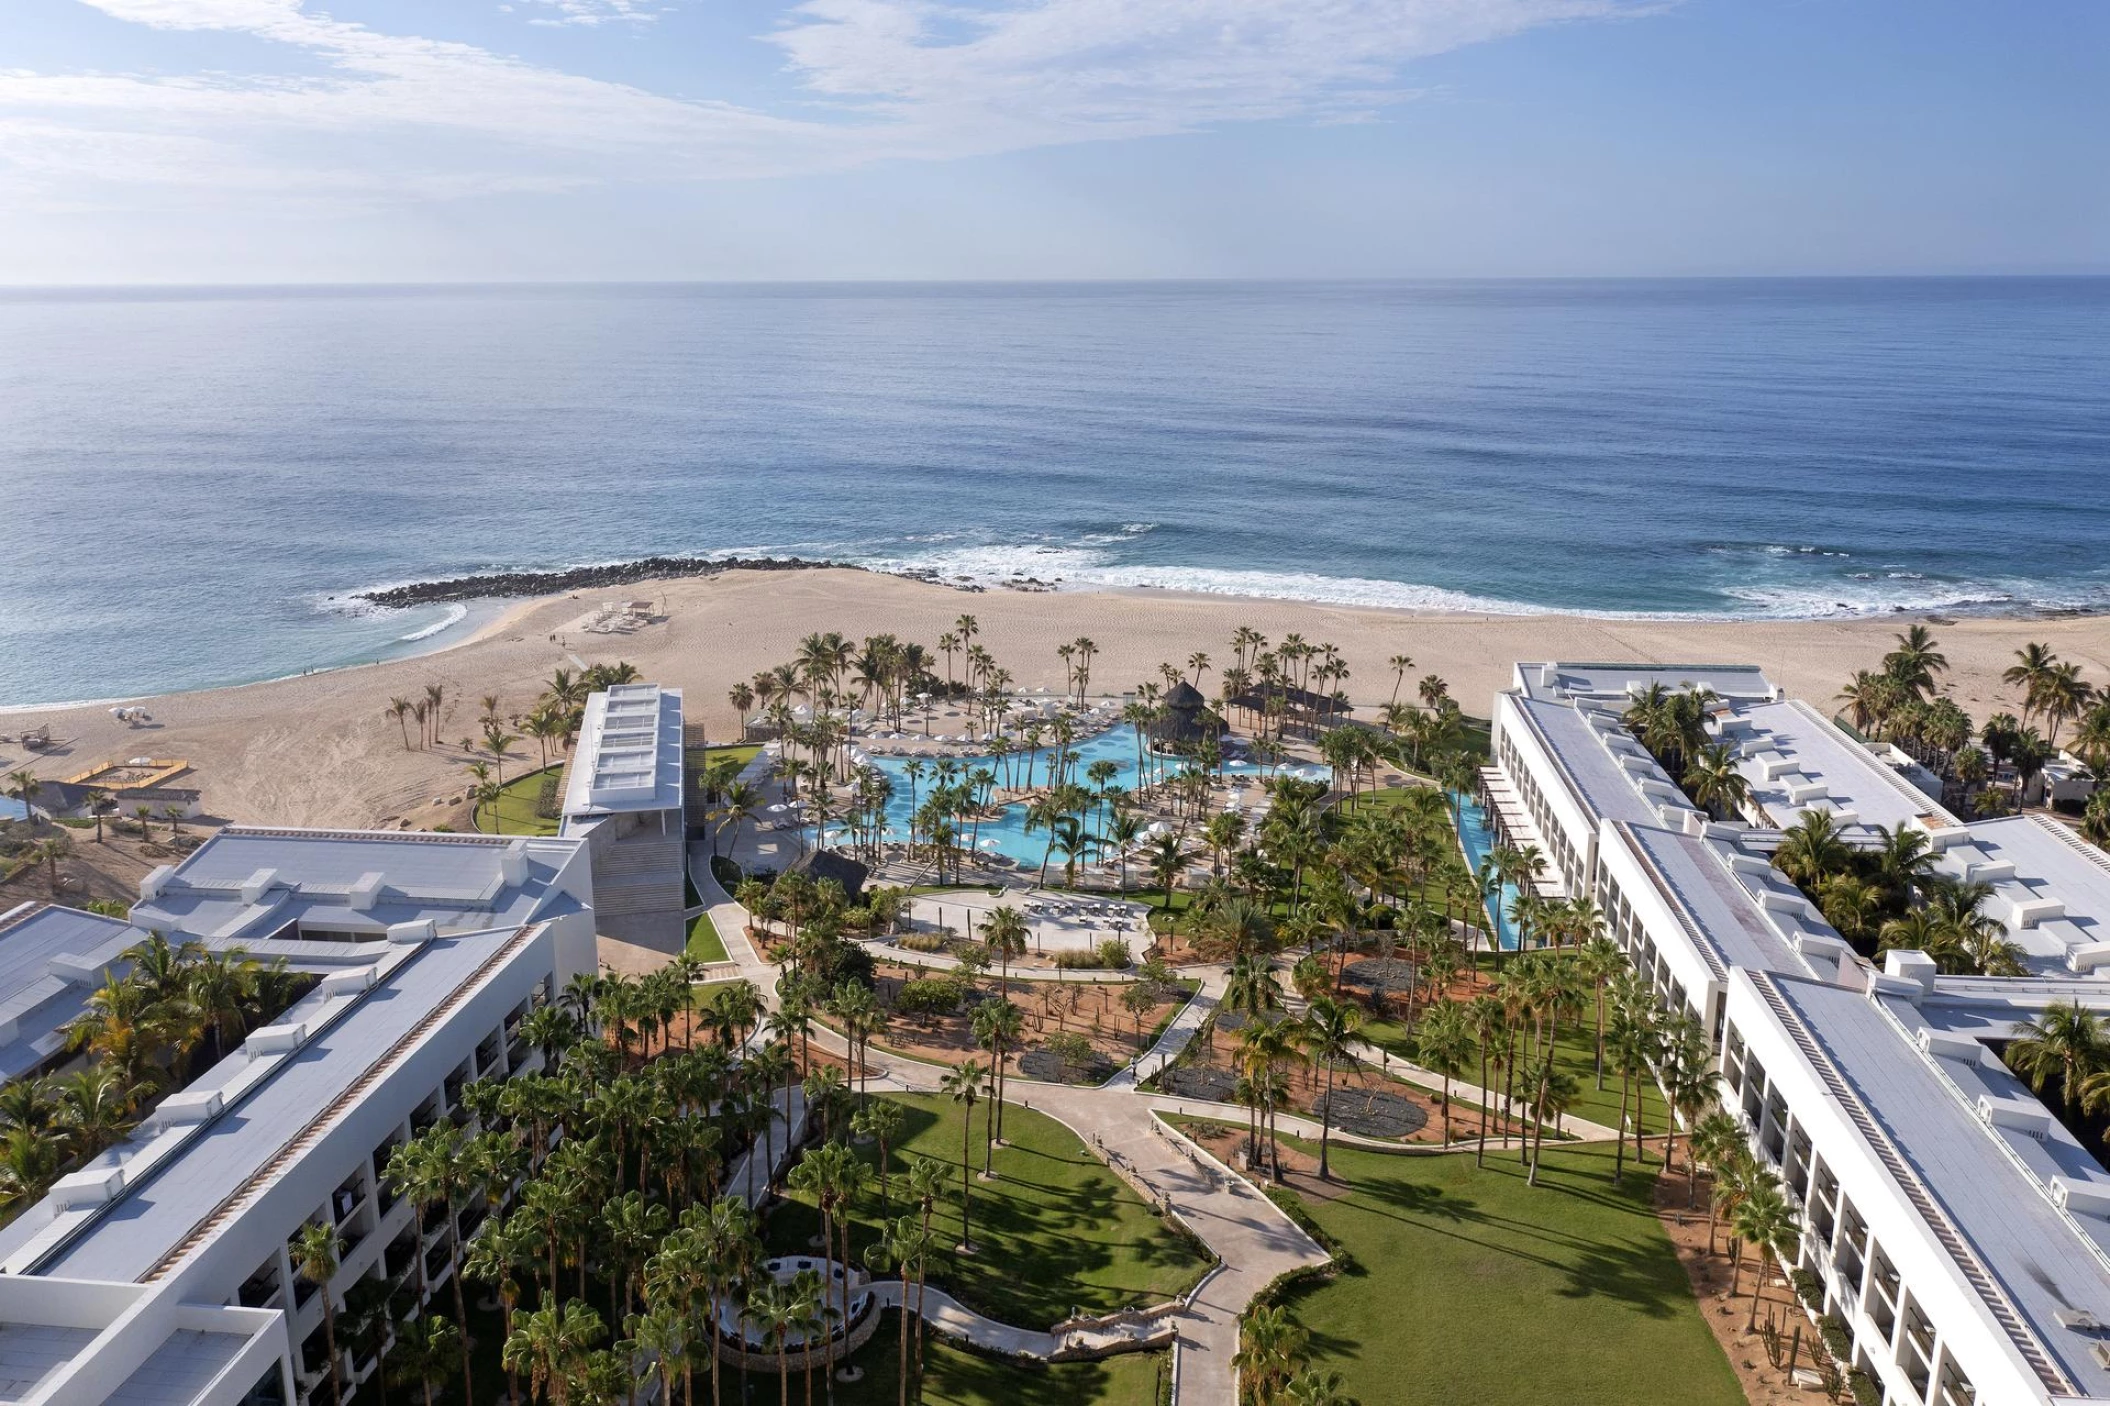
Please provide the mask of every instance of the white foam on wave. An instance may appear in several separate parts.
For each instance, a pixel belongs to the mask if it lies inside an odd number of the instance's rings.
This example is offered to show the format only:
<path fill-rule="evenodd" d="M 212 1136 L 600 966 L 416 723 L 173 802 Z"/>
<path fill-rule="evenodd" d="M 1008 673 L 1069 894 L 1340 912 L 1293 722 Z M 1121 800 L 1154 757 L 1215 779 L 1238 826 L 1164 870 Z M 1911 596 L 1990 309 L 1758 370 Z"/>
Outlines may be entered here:
<path fill-rule="evenodd" d="M 399 642 L 417 642 L 433 637 L 466 619 L 469 613 L 467 605 L 456 603 L 448 605 L 446 614 L 440 619 L 422 628 L 399 637 Z"/>

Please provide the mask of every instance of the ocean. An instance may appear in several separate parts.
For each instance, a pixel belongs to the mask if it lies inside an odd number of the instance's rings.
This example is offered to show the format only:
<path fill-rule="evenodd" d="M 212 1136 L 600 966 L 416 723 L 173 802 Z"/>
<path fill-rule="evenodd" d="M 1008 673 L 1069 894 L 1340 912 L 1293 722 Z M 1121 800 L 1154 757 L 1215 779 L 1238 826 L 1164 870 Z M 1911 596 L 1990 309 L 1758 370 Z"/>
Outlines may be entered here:
<path fill-rule="evenodd" d="M 351 598 L 362 588 L 497 569 L 548 568 L 661 554 L 826 557 L 992 584 L 1018 577 L 1443 609 L 1757 617 L 2110 609 L 2110 278 L 1270 284 L 657 286 L 0 291 L 0 705 L 107 698 L 252 680 L 436 647 L 488 617 L 489 606 L 376 611 Z"/>

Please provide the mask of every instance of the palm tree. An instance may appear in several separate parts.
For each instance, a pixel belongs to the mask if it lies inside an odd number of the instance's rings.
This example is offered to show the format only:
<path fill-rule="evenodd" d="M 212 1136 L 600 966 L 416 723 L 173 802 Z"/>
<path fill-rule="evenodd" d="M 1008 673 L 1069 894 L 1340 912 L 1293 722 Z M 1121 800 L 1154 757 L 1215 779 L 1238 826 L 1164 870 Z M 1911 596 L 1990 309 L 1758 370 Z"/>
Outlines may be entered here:
<path fill-rule="evenodd" d="M 762 1252 L 755 1217 L 747 1202 L 734 1197 L 720 1197 L 700 1217 L 695 1206 L 683 1212 L 683 1229 L 693 1234 L 698 1278 L 708 1314 L 719 1300 L 730 1297 L 736 1285 L 744 1280 Z M 719 1406 L 721 1387 L 718 1353 L 709 1353 L 713 1406 Z"/>
<path fill-rule="evenodd" d="M 1008 998 L 1008 964 L 1011 959 L 1025 954 L 1029 929 L 1022 912 L 1014 907 L 1005 904 L 994 909 L 983 922 L 981 932 L 982 941 L 998 959 L 1000 968 L 1000 995 Z"/>
<path fill-rule="evenodd" d="M 143 1091 L 125 1083 L 117 1069 L 101 1066 L 75 1072 L 61 1079 L 57 1086 L 58 1101 L 57 1124 L 64 1130 L 72 1158 L 81 1159 L 93 1156 L 119 1139 L 133 1124 L 133 1111 Z"/>
<path fill-rule="evenodd" d="M 386 1366 L 397 1381 L 415 1384 L 420 1388 L 425 1406 L 433 1406 L 435 1384 L 449 1373 L 463 1348 L 463 1334 L 455 1324 L 446 1318 L 428 1314 L 395 1326 L 395 1342 Z"/>
<path fill-rule="evenodd" d="M 1948 664 L 1945 656 L 1938 649 L 1929 629 L 1924 624 L 1915 624 L 1895 637 L 1896 647 L 1883 657 L 1884 672 L 1918 698 L 1933 691 L 1937 675 L 1946 671 Z"/>
<path fill-rule="evenodd" d="M 2077 1105 L 2084 1079 L 2110 1061 L 2110 1049 L 2097 1016 L 2077 1001 L 2051 1004 L 2038 1018 L 2016 1023 L 2005 1061 L 2040 1092 L 2055 1079 L 2070 1117 Z"/>
<path fill-rule="evenodd" d="M 515 1314 L 524 1291 L 519 1271 L 534 1265 L 537 1248 L 537 1229 L 530 1217 L 518 1213 L 503 1217 L 492 1215 L 468 1247 L 462 1271 L 491 1287 L 501 1307 L 501 1341 L 512 1336 Z M 509 1373 L 507 1399 L 518 1399 L 517 1381 Z"/>
<path fill-rule="evenodd" d="M 2058 657 L 2047 643 L 2029 642 L 2022 649 L 2015 652 L 2016 664 L 2009 667 L 2002 674 L 2003 682 L 2021 691 L 2023 698 L 2023 720 L 2026 724 L 2039 706 L 2043 681 L 2058 664 Z"/>
<path fill-rule="evenodd" d="M 897 1352 L 899 1373 L 896 1406 L 907 1406 L 910 1359 L 908 1328 L 911 1314 L 909 1288 L 912 1268 L 927 1251 L 928 1235 L 919 1227 L 915 1216 L 905 1216 L 884 1224 L 880 1239 L 868 1253 L 868 1260 L 874 1270 L 893 1269 L 900 1278 L 899 1342 Z"/>
<path fill-rule="evenodd" d="M 1719 1107 L 1699 1119 L 1688 1132 L 1688 1153 L 1716 1179 L 1739 1153 L 1748 1151 L 1741 1129 L 1734 1118 Z M 1709 1214 L 1709 1255 L 1713 1254 L 1715 1246 L 1715 1200 L 1711 1195 Z"/>
<path fill-rule="evenodd" d="M 780 1406 L 789 1406 L 788 1337 L 803 1316 L 802 1295 L 787 1283 L 771 1280 L 751 1293 L 743 1311 L 744 1318 L 753 1323 L 773 1346 L 779 1364 L 780 1386 Z"/>
<path fill-rule="evenodd" d="M 1444 999 L 1432 1006 L 1423 1017 L 1415 1036 L 1416 1061 L 1424 1068 L 1442 1077 L 1443 1142 L 1447 1145 L 1451 1139 L 1451 1080 L 1467 1071 L 1476 1042 L 1466 1007 L 1454 1001 Z"/>
<path fill-rule="evenodd" d="M 1024 1015 L 1020 1007 L 1000 997 L 997 1001 L 985 1001 L 976 1007 L 972 1021 L 972 1031 L 977 1042 L 991 1052 L 992 1060 L 993 1103 L 989 1112 L 992 1124 L 991 1143 L 1002 1143 L 1003 1096 L 1007 1077 L 1007 1055 L 1022 1041 L 1024 1030 Z M 990 1171 L 989 1149 L 985 1147 L 985 1175 Z"/>
<path fill-rule="evenodd" d="M 1363 1021 L 1363 1010 L 1359 1006 L 1322 994 L 1310 1002 L 1297 1033 L 1309 1062 L 1325 1070 L 1326 1088 L 1321 1108 L 1322 1137 L 1319 1174 L 1322 1180 L 1330 1180 L 1329 1149 L 1332 1106 L 1331 1101 L 1336 1067 L 1343 1062 L 1353 1063 L 1355 1039 Z"/>
<path fill-rule="evenodd" d="M 529 1376 L 531 1393 L 546 1393 L 555 1406 L 565 1406 L 570 1393 L 570 1382 L 575 1364 L 606 1334 L 603 1321 L 592 1307 L 576 1299 L 559 1303 L 553 1299 L 522 1319 L 501 1350 L 506 1368 L 517 1373 L 524 1369 Z"/>
<path fill-rule="evenodd" d="M 1759 1273 L 1754 1286 L 1746 1333 L 1755 1332 L 1757 1311 L 1773 1256 L 1796 1232 L 1796 1215 L 1771 1172 L 1764 1172 L 1753 1183 L 1732 1216 L 1732 1228 L 1742 1242 L 1755 1245 L 1760 1255 Z"/>
<path fill-rule="evenodd" d="M 1242 1380 L 1253 1384 L 1255 1400 L 1266 1402 L 1275 1400 L 1284 1382 L 1290 1377 L 1308 1342 L 1308 1332 L 1289 1319 L 1286 1309 L 1279 1305 L 1252 1309 L 1245 1319 L 1233 1365 Z"/>
<path fill-rule="evenodd" d="M 1805 813 L 1797 823 L 1784 831 L 1782 842 L 1774 857 L 1776 866 L 1806 888 L 1816 888 L 1827 878 L 1844 871 L 1851 863 L 1851 852 L 1832 817 L 1826 812 L 1812 811 Z"/>
<path fill-rule="evenodd" d="M 5 793 L 23 806 L 26 819 L 35 822 L 34 803 L 41 790 L 41 782 L 27 770 L 17 770 L 9 774 Z"/>
<path fill-rule="evenodd" d="M 971 1137 L 974 1105 L 980 1096 L 984 1071 L 978 1060 L 969 1058 L 943 1076 L 940 1082 L 940 1090 L 963 1108 L 963 1149 L 960 1173 L 962 1193 L 962 1235 L 960 1244 L 955 1248 L 961 1253 L 971 1255 L 975 1253 L 970 1230 L 971 1200 Z"/>
<path fill-rule="evenodd" d="M 316 1287 L 321 1297 L 324 1333 L 333 1401 L 341 1406 L 343 1401 L 342 1366 L 336 1344 L 336 1307 L 329 1285 L 339 1266 L 340 1242 L 335 1226 L 311 1221 L 299 1231 L 290 1248 L 295 1273 Z"/>
<path fill-rule="evenodd" d="M 452 1121 L 441 1120 L 420 1136 L 399 1145 L 391 1154 L 383 1176 L 416 1207 L 421 1228 L 424 1210 L 439 1206 L 444 1217 L 456 1322 L 467 1322 L 460 1270 L 462 1252 L 458 1214 L 476 1186 L 477 1157 Z M 470 1351 L 465 1340 L 460 1360 L 466 1401 L 475 1401 Z"/>
<path fill-rule="evenodd" d="M 1691 797 L 1717 819 L 1732 818 L 1749 800 L 1750 784 L 1737 768 L 1737 756 L 1728 744 L 1712 744 L 1698 749 L 1684 775 L 1685 787 Z"/>

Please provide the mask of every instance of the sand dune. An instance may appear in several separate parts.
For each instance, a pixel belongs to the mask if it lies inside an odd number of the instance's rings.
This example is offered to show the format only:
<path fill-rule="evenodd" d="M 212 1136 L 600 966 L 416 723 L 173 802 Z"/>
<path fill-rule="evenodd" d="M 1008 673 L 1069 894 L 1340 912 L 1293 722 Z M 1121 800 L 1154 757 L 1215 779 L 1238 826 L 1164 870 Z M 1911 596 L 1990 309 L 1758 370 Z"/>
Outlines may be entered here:
<path fill-rule="evenodd" d="M 574 661 L 631 660 L 651 680 L 687 689 L 690 719 L 724 737 L 735 721 L 725 693 L 734 683 L 787 658 L 805 633 L 833 628 L 852 638 L 885 631 L 931 646 L 962 612 L 978 617 L 979 640 L 1024 687 L 1063 683 L 1055 645 L 1088 634 L 1098 645 L 1093 690 L 1120 691 L 1201 649 L 1225 661 L 1232 629 L 1244 623 L 1277 641 L 1288 631 L 1339 646 L 1353 673 L 1346 686 L 1357 702 L 1383 702 L 1392 687 L 1391 655 L 1411 654 L 1416 671 L 1441 674 L 1469 712 L 1484 715 L 1517 658 L 1758 663 L 1791 692 L 1826 706 L 1855 668 L 1871 667 L 1909 617 L 1833 622 L 1706 623 L 1429 614 L 1146 591 L 970 594 L 865 572 L 752 572 L 623 588 L 623 596 L 664 598 L 671 618 L 630 637 L 565 633 L 598 598 L 564 597 L 524 604 L 468 643 L 410 660 L 152 700 L 153 728 L 127 729 L 99 706 L 7 716 L 0 733 L 49 721 L 67 750 L 41 757 L 0 742 L 0 771 L 24 765 L 40 776 L 64 776 L 104 757 L 150 755 L 190 759 L 213 814 L 252 823 L 361 826 L 397 820 L 441 796 L 459 795 L 466 779 L 458 747 L 406 751 L 396 723 L 383 713 L 389 699 L 441 682 L 451 696 L 442 736 L 474 735 L 480 696 L 497 693 L 505 710 L 526 710 L 552 669 Z M 1997 677 L 2024 640 L 2046 640 L 2100 683 L 2110 672 L 2110 616 L 2052 620 L 1970 620 L 1938 627 L 1957 700 L 1976 717 L 2016 703 Z"/>

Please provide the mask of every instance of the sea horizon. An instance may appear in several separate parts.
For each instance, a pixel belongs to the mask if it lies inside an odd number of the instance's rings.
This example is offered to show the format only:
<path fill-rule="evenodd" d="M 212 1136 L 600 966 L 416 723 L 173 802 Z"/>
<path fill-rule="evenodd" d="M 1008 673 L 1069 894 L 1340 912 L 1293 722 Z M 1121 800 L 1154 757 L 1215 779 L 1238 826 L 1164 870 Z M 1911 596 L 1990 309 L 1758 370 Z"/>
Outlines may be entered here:
<path fill-rule="evenodd" d="M 1418 610 L 1696 620 L 1849 618 L 1890 614 L 2066 614 L 2110 609 L 2101 473 L 2110 463 L 2110 420 L 2097 391 L 2110 377 L 2110 276 L 1999 276 L 889 283 L 362 284 L 0 289 L 0 485 L 18 507 L 0 534 L 0 705 L 28 706 L 216 687 L 444 647 L 489 615 L 454 603 L 377 612 L 359 598 L 384 585 L 668 556 L 809 558 L 993 589 L 1022 578 L 1064 589 L 1142 588 Z"/>

